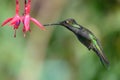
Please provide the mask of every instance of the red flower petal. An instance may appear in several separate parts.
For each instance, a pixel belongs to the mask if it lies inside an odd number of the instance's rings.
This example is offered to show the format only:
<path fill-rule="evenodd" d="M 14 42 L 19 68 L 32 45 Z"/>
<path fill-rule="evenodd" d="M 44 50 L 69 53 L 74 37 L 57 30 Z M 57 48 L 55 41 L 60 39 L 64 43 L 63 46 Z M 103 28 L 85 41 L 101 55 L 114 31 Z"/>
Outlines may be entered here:
<path fill-rule="evenodd" d="M 14 18 L 11 20 L 11 24 L 9 25 L 13 25 L 17 23 L 15 22 L 18 22 L 20 20 L 21 20 L 19 15 L 17 13 Z"/>
<path fill-rule="evenodd" d="M 16 24 L 12 24 L 14 25 L 14 29 L 18 29 L 21 21 L 19 20 L 18 20 L 14 23 Z"/>
<path fill-rule="evenodd" d="M 19 19 L 14 18 L 13 19 L 10 24 L 11 25 L 15 25 L 18 20 Z"/>
<path fill-rule="evenodd" d="M 28 15 L 27 14 L 24 18 L 24 25 L 25 31 L 29 31 L 30 29 L 29 22 L 30 24 L 30 16 Z"/>
<path fill-rule="evenodd" d="M 30 18 L 31 22 L 32 21 L 37 25 L 38 25 L 39 28 L 43 30 L 45 30 L 44 26 L 40 23 L 38 23 L 40 22 L 33 18 Z"/>
<path fill-rule="evenodd" d="M 13 19 L 14 18 L 9 18 L 3 22 L 2 25 L 3 27 L 5 25 Z"/>

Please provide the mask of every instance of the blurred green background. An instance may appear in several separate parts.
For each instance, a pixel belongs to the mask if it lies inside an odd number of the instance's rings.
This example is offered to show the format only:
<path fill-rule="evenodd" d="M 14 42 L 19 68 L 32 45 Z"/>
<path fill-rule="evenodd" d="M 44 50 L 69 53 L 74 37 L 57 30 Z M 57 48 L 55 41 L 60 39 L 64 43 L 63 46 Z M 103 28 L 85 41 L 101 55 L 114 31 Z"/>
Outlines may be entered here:
<path fill-rule="evenodd" d="M 68 18 L 74 18 L 80 24 L 91 30 L 98 38 L 100 40 L 104 50 L 105 54 L 110 62 L 110 66 L 108 70 L 105 69 L 93 51 L 88 51 L 88 49 L 81 44 L 77 39 L 74 34 L 65 28 L 64 27 L 56 26 L 47 27 L 45 31 L 40 30 L 37 26 L 32 23 L 31 24 L 31 30 L 33 30 L 29 33 L 28 31 L 26 38 L 23 37 L 22 29 L 23 25 L 21 23 L 21 25 L 17 32 L 17 37 L 15 38 L 13 37 L 14 31 L 12 27 L 6 26 L 2 28 L 0 28 L 0 80 L 120 80 L 120 0 L 32 0 L 31 7 L 31 16 L 35 18 L 41 22 L 42 24 L 58 22 L 62 20 L 64 20 Z M 15 0 L 0 0 L 0 25 L 6 18 L 14 16 L 15 12 Z M 23 12 L 24 0 L 19 0 L 20 2 L 21 14 L 20 12 L 21 16 Z"/>

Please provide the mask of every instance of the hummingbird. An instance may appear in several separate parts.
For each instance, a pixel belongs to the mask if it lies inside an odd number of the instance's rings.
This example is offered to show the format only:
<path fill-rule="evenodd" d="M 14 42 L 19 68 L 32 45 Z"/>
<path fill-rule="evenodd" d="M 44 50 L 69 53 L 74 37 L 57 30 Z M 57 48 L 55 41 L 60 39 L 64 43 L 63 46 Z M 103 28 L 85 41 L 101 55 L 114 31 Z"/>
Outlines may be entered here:
<path fill-rule="evenodd" d="M 46 26 L 59 25 L 63 26 L 74 33 L 78 39 L 82 44 L 88 48 L 88 50 L 92 50 L 96 53 L 100 60 L 102 64 L 106 67 L 107 66 L 108 67 L 109 66 L 109 62 L 107 58 L 105 57 L 102 46 L 101 46 L 100 42 L 92 32 L 86 28 L 77 23 L 74 19 L 70 18 L 68 19 L 67 19 L 58 23 L 48 24 L 43 25 Z"/>

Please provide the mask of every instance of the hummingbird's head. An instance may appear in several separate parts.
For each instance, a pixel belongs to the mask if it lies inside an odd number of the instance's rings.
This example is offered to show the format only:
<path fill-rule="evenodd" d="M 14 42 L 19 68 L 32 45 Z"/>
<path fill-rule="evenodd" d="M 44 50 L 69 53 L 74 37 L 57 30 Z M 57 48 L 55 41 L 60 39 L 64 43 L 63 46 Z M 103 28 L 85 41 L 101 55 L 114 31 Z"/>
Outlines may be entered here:
<path fill-rule="evenodd" d="M 79 24 L 77 24 L 77 23 L 74 19 L 70 18 L 68 19 L 67 19 L 59 23 L 60 25 L 69 27 L 73 27 L 80 28 Z"/>
<path fill-rule="evenodd" d="M 69 25 L 72 25 L 77 24 L 75 20 L 71 18 L 65 20 L 59 23 L 62 25 L 67 25 L 65 24 Z"/>

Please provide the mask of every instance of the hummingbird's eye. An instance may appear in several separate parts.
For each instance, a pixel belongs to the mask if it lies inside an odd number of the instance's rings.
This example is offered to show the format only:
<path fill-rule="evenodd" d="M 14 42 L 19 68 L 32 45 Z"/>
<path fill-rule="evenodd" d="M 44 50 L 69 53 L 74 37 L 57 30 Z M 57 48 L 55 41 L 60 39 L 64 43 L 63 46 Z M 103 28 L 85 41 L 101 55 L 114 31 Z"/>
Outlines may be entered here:
<path fill-rule="evenodd" d="M 67 24 L 71 22 L 67 20 L 66 22 Z"/>

